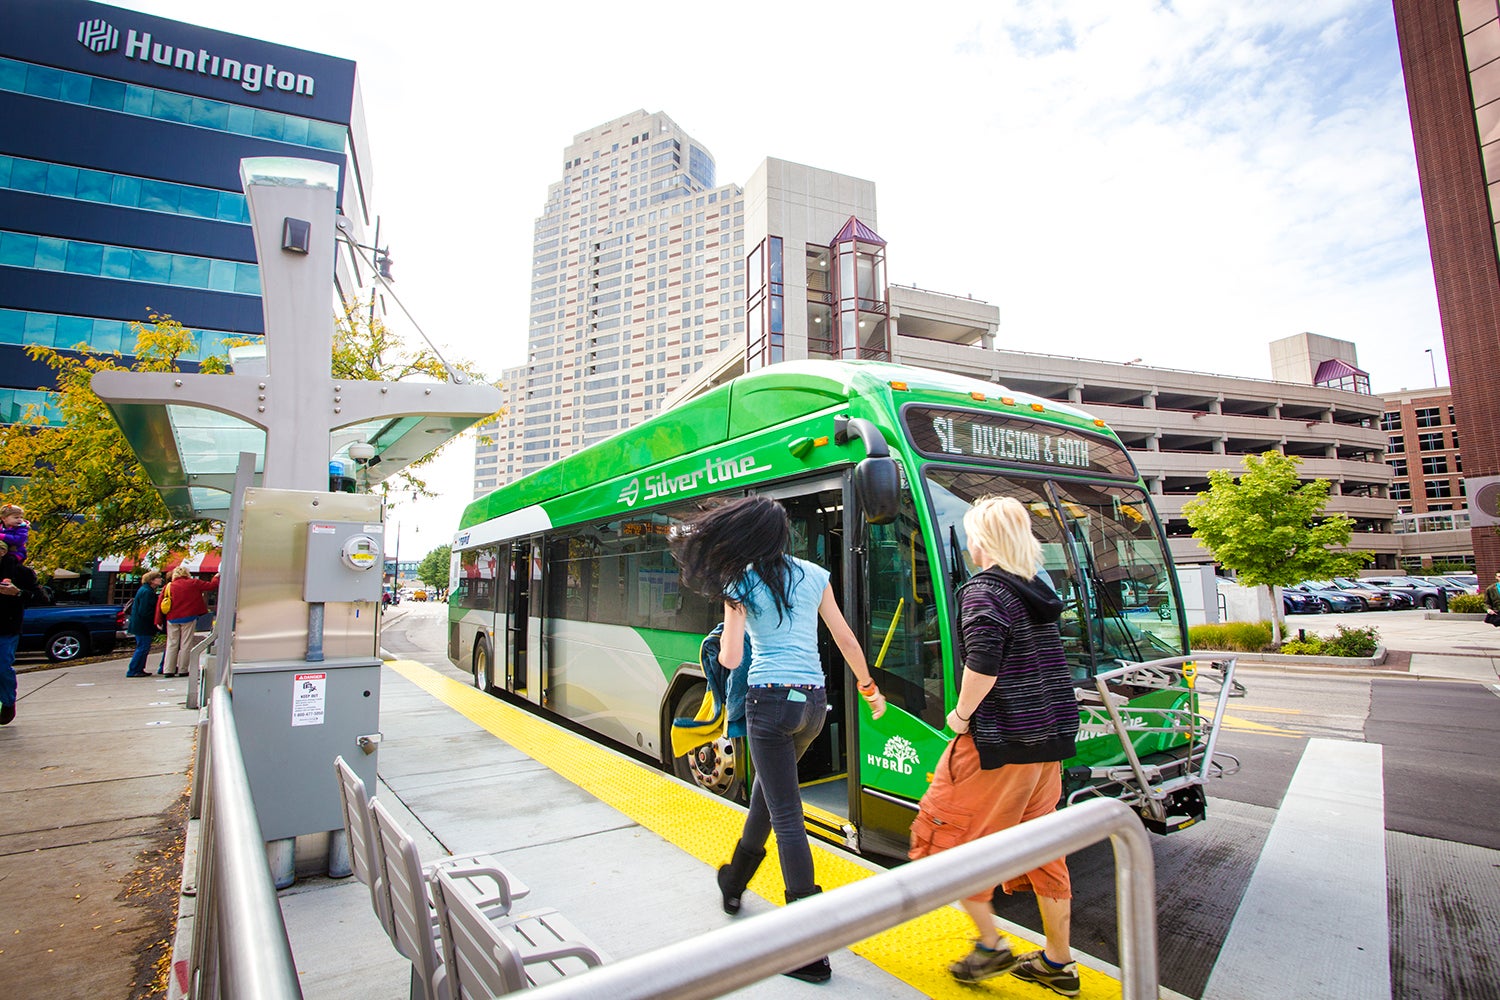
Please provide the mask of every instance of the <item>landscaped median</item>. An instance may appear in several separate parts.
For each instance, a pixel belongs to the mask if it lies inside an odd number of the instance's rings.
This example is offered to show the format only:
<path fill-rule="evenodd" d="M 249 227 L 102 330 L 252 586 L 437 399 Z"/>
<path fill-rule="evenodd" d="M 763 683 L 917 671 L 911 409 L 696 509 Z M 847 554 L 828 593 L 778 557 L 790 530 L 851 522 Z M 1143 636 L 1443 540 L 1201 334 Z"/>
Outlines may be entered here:
<path fill-rule="evenodd" d="M 1387 661 L 1387 650 L 1380 644 L 1377 628 L 1360 628 L 1338 625 L 1333 636 L 1322 636 L 1303 630 L 1277 647 L 1272 644 L 1272 628 L 1269 622 L 1231 622 L 1190 627 L 1190 643 L 1194 653 L 1236 652 L 1240 661 L 1348 667 L 1379 667 Z"/>

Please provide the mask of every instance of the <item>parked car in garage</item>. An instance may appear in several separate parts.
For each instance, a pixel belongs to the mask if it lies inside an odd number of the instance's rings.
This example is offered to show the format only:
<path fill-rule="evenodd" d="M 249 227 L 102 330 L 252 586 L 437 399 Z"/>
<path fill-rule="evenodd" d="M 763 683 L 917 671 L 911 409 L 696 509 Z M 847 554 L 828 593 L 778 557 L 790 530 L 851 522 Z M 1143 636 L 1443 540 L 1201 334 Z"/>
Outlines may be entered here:
<path fill-rule="evenodd" d="M 1450 587 L 1450 595 L 1454 593 L 1460 593 L 1479 594 L 1477 574 L 1447 574 L 1445 575 L 1429 576 L 1420 578 L 1432 583 Z"/>
<path fill-rule="evenodd" d="M 1283 610 L 1285 614 L 1314 614 L 1323 612 L 1324 608 L 1317 598 L 1311 594 L 1300 592 L 1283 587 L 1282 594 Z"/>
<path fill-rule="evenodd" d="M 1336 577 L 1335 582 L 1351 587 L 1360 588 L 1365 591 L 1385 594 L 1388 600 L 1385 610 L 1408 610 L 1416 606 L 1416 601 L 1413 595 L 1406 589 L 1388 586 L 1375 582 L 1373 578 L 1352 578 Z"/>
<path fill-rule="evenodd" d="M 1354 599 L 1359 605 L 1355 610 L 1366 612 L 1377 610 L 1371 598 L 1371 592 L 1356 586 L 1345 586 L 1330 580 L 1310 580 L 1303 586 L 1309 586 L 1317 591 L 1335 592 Z M 1380 610 L 1385 610 L 1391 607 L 1391 597 L 1384 591 L 1379 591 L 1373 596 L 1379 598 Z"/>
<path fill-rule="evenodd" d="M 1402 605 L 1409 606 L 1404 598 L 1398 600 L 1389 590 L 1346 577 L 1337 577 L 1327 581 L 1321 581 L 1342 591 L 1360 596 L 1365 602 L 1369 610 L 1376 611 L 1392 610 Z"/>
<path fill-rule="evenodd" d="M 1361 596 L 1345 592 L 1335 587 L 1316 584 L 1311 582 L 1306 582 L 1285 589 L 1297 593 L 1307 594 L 1316 600 L 1321 611 L 1325 613 L 1341 613 L 1360 612 L 1368 610 L 1368 605 Z"/>
<path fill-rule="evenodd" d="M 1445 603 L 1437 584 L 1407 576 L 1362 577 L 1365 582 L 1372 583 L 1390 590 L 1405 593 L 1410 597 L 1413 606 L 1418 606 L 1428 609 L 1436 609 Z M 1449 592 L 1454 592 L 1449 588 L 1443 588 Z"/>

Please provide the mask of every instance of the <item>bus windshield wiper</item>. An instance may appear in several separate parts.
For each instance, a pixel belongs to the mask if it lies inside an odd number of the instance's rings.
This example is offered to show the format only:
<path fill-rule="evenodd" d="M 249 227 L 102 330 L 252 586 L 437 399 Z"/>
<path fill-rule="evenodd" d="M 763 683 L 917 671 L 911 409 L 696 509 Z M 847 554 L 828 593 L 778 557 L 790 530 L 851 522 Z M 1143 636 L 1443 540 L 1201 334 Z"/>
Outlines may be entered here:
<path fill-rule="evenodd" d="M 952 566 L 950 570 L 950 578 L 952 586 L 956 587 L 967 581 L 970 575 L 962 557 L 962 547 L 959 542 L 954 524 L 950 524 L 949 531 L 950 558 Z"/>

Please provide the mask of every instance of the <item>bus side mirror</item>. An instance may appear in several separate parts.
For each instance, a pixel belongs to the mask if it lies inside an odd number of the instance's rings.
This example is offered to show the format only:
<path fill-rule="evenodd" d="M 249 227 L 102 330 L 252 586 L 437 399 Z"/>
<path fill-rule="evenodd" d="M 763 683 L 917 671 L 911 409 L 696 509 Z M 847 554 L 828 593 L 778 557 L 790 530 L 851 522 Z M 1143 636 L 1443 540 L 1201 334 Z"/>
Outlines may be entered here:
<path fill-rule="evenodd" d="M 900 485 L 898 471 L 894 460 L 888 457 L 866 457 L 854 469 L 855 495 L 866 521 L 871 524 L 887 524 L 896 520 L 900 510 Z"/>
<path fill-rule="evenodd" d="M 867 522 L 873 524 L 885 524 L 895 521 L 900 511 L 900 477 L 894 460 L 889 457 L 889 448 L 879 428 L 869 420 L 839 416 L 835 418 L 835 443 L 843 444 L 856 434 L 866 446 L 867 457 L 858 464 L 854 471 L 855 495 Z"/>

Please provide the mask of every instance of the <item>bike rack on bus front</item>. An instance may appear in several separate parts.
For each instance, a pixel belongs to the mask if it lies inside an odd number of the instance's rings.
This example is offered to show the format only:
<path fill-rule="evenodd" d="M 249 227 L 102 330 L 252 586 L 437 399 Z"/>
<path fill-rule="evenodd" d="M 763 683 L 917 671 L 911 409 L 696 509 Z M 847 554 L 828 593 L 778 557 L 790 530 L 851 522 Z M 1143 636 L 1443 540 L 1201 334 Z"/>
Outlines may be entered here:
<path fill-rule="evenodd" d="M 1185 828 L 1201 818 L 1202 788 L 1210 778 L 1237 772 L 1240 761 L 1230 754 L 1221 755 L 1226 761 L 1216 760 L 1216 744 L 1234 682 L 1235 658 L 1209 659 L 1199 656 L 1183 656 L 1126 664 L 1094 676 L 1101 706 L 1126 758 L 1127 767 L 1090 768 L 1090 777 L 1106 779 L 1126 789 L 1118 798 L 1139 811 L 1148 829 L 1163 834 Z M 1184 708 L 1130 707 L 1132 719 L 1123 718 L 1118 704 L 1127 700 L 1109 691 L 1111 684 L 1196 693 L 1198 679 L 1208 676 L 1196 669 L 1199 663 L 1219 663 L 1217 677 L 1220 687 L 1213 717 L 1209 720 L 1191 706 Z M 1131 736 L 1151 733 L 1186 735 L 1189 739 L 1187 756 L 1182 760 L 1183 773 L 1153 785 L 1153 776 L 1160 778 L 1160 768 L 1142 763 Z M 1196 812 L 1172 822 L 1167 807 L 1180 795 Z M 1068 798 L 1069 804 L 1082 797 L 1102 794 L 1096 786 L 1091 785 L 1075 790 Z M 1093 716 L 1093 725 L 1105 725 L 1097 706 L 1085 705 L 1083 710 Z M 1200 727 L 1207 737 L 1201 751 L 1196 749 Z M 1145 724 L 1153 717 L 1160 725 Z"/>

